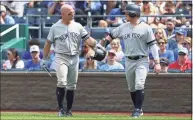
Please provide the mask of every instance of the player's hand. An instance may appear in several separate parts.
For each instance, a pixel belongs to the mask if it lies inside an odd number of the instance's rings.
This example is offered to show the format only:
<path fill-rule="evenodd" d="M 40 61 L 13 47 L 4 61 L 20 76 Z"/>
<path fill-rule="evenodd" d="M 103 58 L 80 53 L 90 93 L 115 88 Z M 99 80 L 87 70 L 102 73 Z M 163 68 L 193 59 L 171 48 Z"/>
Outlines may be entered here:
<path fill-rule="evenodd" d="M 44 59 L 40 60 L 40 67 L 43 68 L 48 67 L 48 59 Z"/>
<path fill-rule="evenodd" d="M 159 74 L 161 70 L 161 68 L 160 64 L 155 64 L 154 68 L 154 72 L 157 74 Z"/>

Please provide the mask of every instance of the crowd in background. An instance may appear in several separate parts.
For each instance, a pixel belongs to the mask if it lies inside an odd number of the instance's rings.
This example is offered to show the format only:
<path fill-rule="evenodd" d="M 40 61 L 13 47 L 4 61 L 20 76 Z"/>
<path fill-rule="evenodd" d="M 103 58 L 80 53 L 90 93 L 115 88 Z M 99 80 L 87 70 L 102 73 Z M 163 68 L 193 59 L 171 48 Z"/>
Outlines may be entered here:
<path fill-rule="evenodd" d="M 2 1 L 0 11 L 0 24 L 13 24 L 17 23 L 13 16 L 22 17 L 29 13 L 25 10 L 28 8 L 47 8 L 47 15 L 60 15 L 60 8 L 63 4 L 67 4 L 72 5 L 75 10 L 75 15 L 88 15 L 89 13 L 92 15 L 100 15 L 103 17 L 97 17 L 92 19 L 94 24 L 98 27 L 106 28 L 107 30 L 112 27 L 116 27 L 125 22 L 124 14 L 124 10 L 127 4 L 138 4 L 141 8 L 141 13 L 142 17 L 139 19 L 149 24 L 152 28 L 154 32 L 159 48 L 160 62 L 162 68 L 162 72 L 168 72 L 168 69 L 176 69 L 184 72 L 187 70 L 192 69 L 192 30 L 191 32 L 192 24 L 192 5 L 191 1 L 161 0 L 153 0 L 149 1 L 135 0 L 112 1 L 88 0 L 83 1 L 57 0 L 44 1 L 44 0 L 33 1 L 29 2 Z M 80 57 L 80 70 L 103 70 L 107 71 L 116 70 L 124 70 L 125 65 L 124 64 L 125 59 L 123 54 L 124 48 L 124 41 L 120 39 L 116 39 L 106 48 L 108 52 L 106 57 L 103 61 L 99 62 L 92 59 L 88 57 L 89 53 L 85 55 Z M 40 61 L 42 58 L 42 48 L 40 48 L 40 44 L 38 39 L 30 39 L 28 42 L 29 50 L 24 52 L 22 56 L 17 53 L 17 49 L 11 48 L 7 50 L 7 60 L 3 61 L 2 66 L 1 64 L 2 69 L 6 70 L 15 68 L 18 69 L 26 68 L 28 70 L 40 70 Z M 50 52 L 50 60 L 48 63 L 51 69 L 55 70 L 54 59 L 54 53 L 53 48 Z M 83 26 L 87 27 L 86 18 L 76 18 L 75 16 L 75 21 L 80 22 Z M 151 53 L 149 53 L 149 57 L 150 65 L 149 64 L 150 71 L 154 66 L 153 58 Z M 180 16 L 172 17 L 175 15 L 188 15 L 184 17 Z M 161 15 L 171 15 L 166 17 L 162 17 Z M 85 47 L 87 46 L 82 45 L 81 48 Z M 109 34 L 108 30 L 105 34 Z M 108 15 L 105 18 L 104 15 Z M 119 15 L 121 16 L 114 16 Z"/>

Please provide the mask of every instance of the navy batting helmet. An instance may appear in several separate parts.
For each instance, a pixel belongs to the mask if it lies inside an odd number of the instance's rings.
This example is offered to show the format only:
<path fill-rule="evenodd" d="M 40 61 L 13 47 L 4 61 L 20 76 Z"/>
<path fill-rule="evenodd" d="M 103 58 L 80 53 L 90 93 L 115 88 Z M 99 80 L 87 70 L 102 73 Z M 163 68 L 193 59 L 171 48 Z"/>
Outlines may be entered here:
<path fill-rule="evenodd" d="M 95 50 L 94 48 L 95 54 L 93 58 L 94 60 L 101 61 L 105 58 L 106 54 L 106 49 L 102 46 L 99 44 L 97 44 Z"/>
<path fill-rule="evenodd" d="M 128 4 L 126 7 L 125 12 L 128 12 L 130 17 L 140 16 L 140 7 L 138 5 L 134 4 Z"/>

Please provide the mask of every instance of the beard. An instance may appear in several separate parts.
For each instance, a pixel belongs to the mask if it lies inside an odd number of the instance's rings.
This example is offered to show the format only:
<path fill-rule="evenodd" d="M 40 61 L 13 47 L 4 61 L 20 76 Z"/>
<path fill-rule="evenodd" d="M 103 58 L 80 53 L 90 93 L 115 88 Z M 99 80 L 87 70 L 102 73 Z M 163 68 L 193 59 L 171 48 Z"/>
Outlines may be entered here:
<path fill-rule="evenodd" d="M 173 29 L 169 28 L 166 29 L 171 32 Z"/>

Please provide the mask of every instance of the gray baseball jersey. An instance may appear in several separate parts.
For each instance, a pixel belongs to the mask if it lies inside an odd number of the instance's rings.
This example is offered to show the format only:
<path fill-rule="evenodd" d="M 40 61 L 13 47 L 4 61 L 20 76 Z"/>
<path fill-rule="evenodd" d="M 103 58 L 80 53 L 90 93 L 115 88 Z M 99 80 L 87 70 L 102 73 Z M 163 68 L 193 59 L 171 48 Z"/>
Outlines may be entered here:
<path fill-rule="evenodd" d="M 84 29 L 82 25 L 78 23 L 73 21 L 70 25 L 67 26 L 63 24 L 61 20 L 60 19 L 57 23 L 52 26 L 48 35 L 47 39 L 53 43 L 54 43 L 55 53 L 59 53 L 69 55 L 75 55 L 79 53 L 79 48 L 81 41 L 81 40 L 85 40 L 88 39 L 88 32 Z"/>
<path fill-rule="evenodd" d="M 52 42 L 54 46 L 55 56 L 55 60 L 57 80 L 58 81 L 57 86 L 60 87 L 66 87 L 66 89 L 73 90 L 77 89 L 76 88 L 77 80 L 78 76 L 79 58 L 79 51 L 80 43 L 85 40 L 89 38 L 89 36 L 88 32 L 84 29 L 82 25 L 76 22 L 71 22 L 68 26 L 62 23 L 62 20 L 60 20 L 52 26 L 48 35 L 47 39 Z"/>
<path fill-rule="evenodd" d="M 151 27 L 145 23 L 143 22 L 134 27 L 128 22 L 126 23 L 124 23 L 118 27 L 113 30 L 111 34 L 112 34 L 112 37 L 119 38 L 123 40 L 125 45 L 125 56 L 134 56 L 141 55 L 148 56 L 148 54 L 149 48 L 147 43 L 152 41 L 156 39 L 155 38 Z"/>
<path fill-rule="evenodd" d="M 149 44 L 147 43 L 151 43 L 155 41 L 155 37 L 153 33 L 152 28 L 147 24 L 143 22 L 142 22 L 137 25 L 133 27 L 129 22 L 125 23 L 124 23 L 118 27 L 113 30 L 112 31 L 110 35 L 114 38 L 119 38 L 123 40 L 124 42 L 125 47 L 125 51 L 124 52 L 126 57 L 125 62 L 125 66 L 126 77 L 128 85 L 128 87 L 131 92 L 135 92 L 136 90 L 140 90 L 144 89 L 145 80 L 148 72 L 149 70 L 148 55 L 149 53 Z M 129 59 L 128 56 L 147 56 L 136 60 L 132 59 Z"/>

